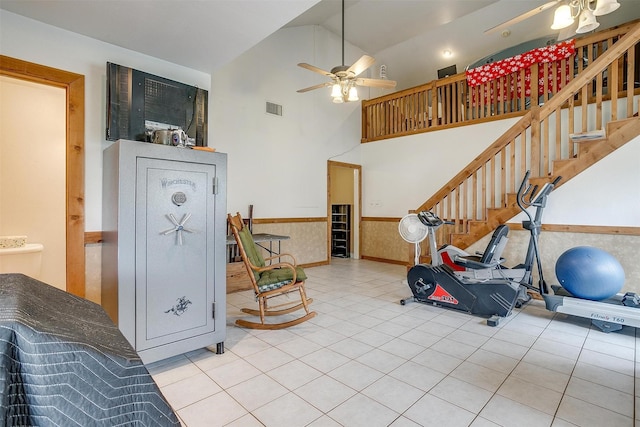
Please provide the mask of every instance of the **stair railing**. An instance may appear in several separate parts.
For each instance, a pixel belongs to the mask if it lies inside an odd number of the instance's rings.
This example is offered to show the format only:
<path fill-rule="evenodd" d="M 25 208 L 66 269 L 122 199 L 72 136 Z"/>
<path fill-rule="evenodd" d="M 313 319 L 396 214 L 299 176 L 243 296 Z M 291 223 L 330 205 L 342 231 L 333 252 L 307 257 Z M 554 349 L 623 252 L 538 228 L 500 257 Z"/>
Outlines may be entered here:
<path fill-rule="evenodd" d="M 500 223 L 512 218 L 518 212 L 513 196 L 526 170 L 530 169 L 540 184 L 553 179 L 553 162 L 575 158 L 577 154 L 576 143 L 569 135 L 602 130 L 608 122 L 634 116 L 634 96 L 640 94 L 636 59 L 640 38 L 640 24 L 636 24 L 623 37 L 608 36 L 597 48 L 602 50 L 594 61 L 593 46 L 587 51 L 576 52 L 577 56 L 586 54 L 588 64 L 563 88 L 551 98 L 540 98 L 541 105 L 534 106 L 516 123 L 415 211 L 431 210 L 441 217 L 455 224 L 441 229 L 437 240 L 442 243 L 452 243 L 452 235 L 470 233 L 468 240 L 460 238 L 454 243 L 464 248 L 488 233 Z M 490 215 L 491 209 L 498 209 L 501 213 L 497 215 Z"/>

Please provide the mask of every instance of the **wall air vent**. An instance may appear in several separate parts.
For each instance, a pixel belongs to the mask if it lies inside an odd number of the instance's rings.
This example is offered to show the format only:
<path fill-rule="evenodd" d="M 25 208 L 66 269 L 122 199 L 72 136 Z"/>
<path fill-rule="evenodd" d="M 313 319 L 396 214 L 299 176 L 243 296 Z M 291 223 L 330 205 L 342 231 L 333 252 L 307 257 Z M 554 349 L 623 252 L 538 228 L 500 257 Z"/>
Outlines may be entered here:
<path fill-rule="evenodd" d="M 275 115 L 282 116 L 282 105 L 277 104 L 269 102 L 266 102 L 266 113 L 272 114 Z"/>

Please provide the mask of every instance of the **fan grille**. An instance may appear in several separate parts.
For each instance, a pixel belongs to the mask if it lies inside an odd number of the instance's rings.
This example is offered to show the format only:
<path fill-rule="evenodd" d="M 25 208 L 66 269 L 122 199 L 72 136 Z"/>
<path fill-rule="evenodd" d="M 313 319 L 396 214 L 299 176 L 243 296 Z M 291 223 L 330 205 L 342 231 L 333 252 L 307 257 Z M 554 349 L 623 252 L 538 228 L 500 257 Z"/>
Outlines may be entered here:
<path fill-rule="evenodd" d="M 399 224 L 398 229 L 401 236 L 404 240 L 410 243 L 416 243 L 420 242 L 426 238 L 428 234 L 428 228 L 421 222 L 416 214 L 409 214 L 402 218 Z"/>

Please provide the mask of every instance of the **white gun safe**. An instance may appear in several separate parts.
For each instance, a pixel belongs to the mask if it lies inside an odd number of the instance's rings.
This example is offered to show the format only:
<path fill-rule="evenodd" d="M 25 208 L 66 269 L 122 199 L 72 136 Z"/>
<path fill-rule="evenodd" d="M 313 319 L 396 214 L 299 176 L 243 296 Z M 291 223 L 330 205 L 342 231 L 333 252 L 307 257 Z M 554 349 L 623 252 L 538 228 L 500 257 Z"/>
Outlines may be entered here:
<path fill-rule="evenodd" d="M 226 154 L 134 141 L 120 140 L 103 151 L 103 237 L 102 260 L 102 306 L 146 364 L 199 348 L 215 345 L 218 353 L 223 353 L 226 330 Z"/>

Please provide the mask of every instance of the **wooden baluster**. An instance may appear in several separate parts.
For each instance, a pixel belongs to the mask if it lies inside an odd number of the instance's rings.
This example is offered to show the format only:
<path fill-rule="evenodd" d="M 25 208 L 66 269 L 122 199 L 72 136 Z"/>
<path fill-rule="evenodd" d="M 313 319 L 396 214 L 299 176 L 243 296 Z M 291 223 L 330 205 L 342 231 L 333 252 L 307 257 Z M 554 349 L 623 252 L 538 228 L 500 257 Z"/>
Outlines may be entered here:
<path fill-rule="evenodd" d="M 611 120 L 619 120 L 618 104 L 619 88 L 620 83 L 619 74 L 620 68 L 619 66 L 621 59 L 617 59 L 619 60 L 614 61 L 609 68 L 609 72 L 607 82 L 609 88 L 611 99 Z"/>
<path fill-rule="evenodd" d="M 452 219 L 455 223 L 453 231 L 454 232 L 458 233 L 459 231 L 460 206 L 460 187 L 456 186 L 454 190 L 455 204 L 455 214 L 454 214 Z"/>
<path fill-rule="evenodd" d="M 509 169 L 508 188 L 506 188 L 506 193 L 515 192 L 515 184 L 516 152 L 516 144 L 515 139 L 509 143 L 510 151 L 510 164 Z M 506 204 L 506 198 L 505 200 L 505 206 Z"/>
<path fill-rule="evenodd" d="M 627 51 L 627 113 L 627 119 L 633 116 L 634 107 L 633 102 L 633 97 L 635 86 L 635 64 L 636 66 L 635 51 L 636 51 L 635 46 Z"/>
<path fill-rule="evenodd" d="M 488 206 L 489 208 L 494 207 L 495 203 L 496 193 L 496 158 L 494 155 L 489 162 L 490 166 L 490 173 L 486 179 L 486 185 L 490 190 L 489 195 L 490 197 Z"/>
<path fill-rule="evenodd" d="M 478 185 L 478 179 L 477 175 L 479 172 L 477 171 L 473 173 L 472 178 L 472 214 L 470 217 L 472 220 L 477 218 L 478 203 L 477 199 Z"/>
<path fill-rule="evenodd" d="M 520 77 L 519 82 L 516 82 L 516 86 L 520 93 L 519 106 L 518 111 L 524 111 L 531 108 L 531 104 L 527 109 L 526 81 L 526 76 L 525 69 L 521 69 L 519 72 Z"/>
<path fill-rule="evenodd" d="M 537 106 L 532 106 L 531 136 L 530 151 L 531 155 L 530 160 L 531 164 L 530 167 L 532 176 L 540 176 L 540 123 L 539 114 L 540 108 Z"/>
<path fill-rule="evenodd" d="M 552 67 L 552 63 L 542 63 L 542 69 L 540 75 L 542 78 L 542 104 L 546 103 L 549 99 L 549 83 L 550 83 L 549 79 L 553 76 Z M 540 81 L 539 84 L 540 87 Z"/>
<path fill-rule="evenodd" d="M 480 220 L 486 220 L 487 198 L 487 165 L 488 164 L 484 163 L 481 169 L 482 173 L 481 178 L 482 176 L 481 183 L 481 198 L 482 196 L 481 204 L 482 210 L 481 208 L 481 213 Z"/>
<path fill-rule="evenodd" d="M 505 194 L 507 186 L 506 175 L 506 164 L 507 148 L 509 145 L 508 143 L 501 151 L 501 160 L 500 187 L 498 205 L 499 207 L 503 207 L 505 204 Z"/>
<path fill-rule="evenodd" d="M 540 135 L 540 142 L 542 150 L 542 174 L 547 175 L 549 174 L 550 164 L 550 159 L 549 155 L 550 149 L 550 123 L 549 116 L 542 121 L 542 131 Z"/>
<path fill-rule="evenodd" d="M 587 132 L 588 112 L 588 100 L 590 83 L 583 86 L 581 93 L 582 100 L 581 105 L 581 127 L 580 132 Z"/>
<path fill-rule="evenodd" d="M 439 88 L 436 83 L 433 89 L 431 103 L 431 107 L 432 125 L 436 126 L 440 125 L 440 120 L 438 112 L 439 110 L 440 95 Z"/>
<path fill-rule="evenodd" d="M 595 82 L 595 87 L 596 97 L 595 95 L 596 120 L 595 129 L 598 130 L 603 128 L 603 119 L 602 115 L 603 113 L 602 109 L 603 95 L 603 72 L 599 72 L 596 77 Z"/>
<path fill-rule="evenodd" d="M 574 133 L 575 123 L 575 95 L 573 95 L 569 98 L 568 105 L 568 134 Z M 568 154 L 569 158 L 573 158 L 575 156 L 574 149 L 574 143 L 570 140 L 568 146 L 569 150 Z"/>
<path fill-rule="evenodd" d="M 466 179 L 461 183 L 462 189 L 461 187 L 462 199 L 462 213 L 461 232 L 466 232 L 466 218 L 468 218 L 468 179 Z"/>
<path fill-rule="evenodd" d="M 523 176 L 526 170 L 530 169 L 530 166 L 527 166 L 527 148 L 526 150 L 527 144 L 526 133 L 522 132 L 520 135 L 520 147 L 521 147 L 520 151 L 521 155 L 520 164 L 520 170 L 515 183 L 518 183 Z"/>
<path fill-rule="evenodd" d="M 562 111 L 560 107 L 555 110 L 555 151 L 554 160 L 558 160 L 562 159 L 562 143 L 563 137 L 568 136 L 568 133 L 564 134 L 562 131 L 562 122 L 561 113 Z"/>
<path fill-rule="evenodd" d="M 478 99 L 479 101 L 479 118 L 483 118 L 487 117 L 488 105 L 489 101 L 488 92 L 488 85 L 489 84 L 485 83 L 479 86 L 478 85 L 479 95 Z"/>

